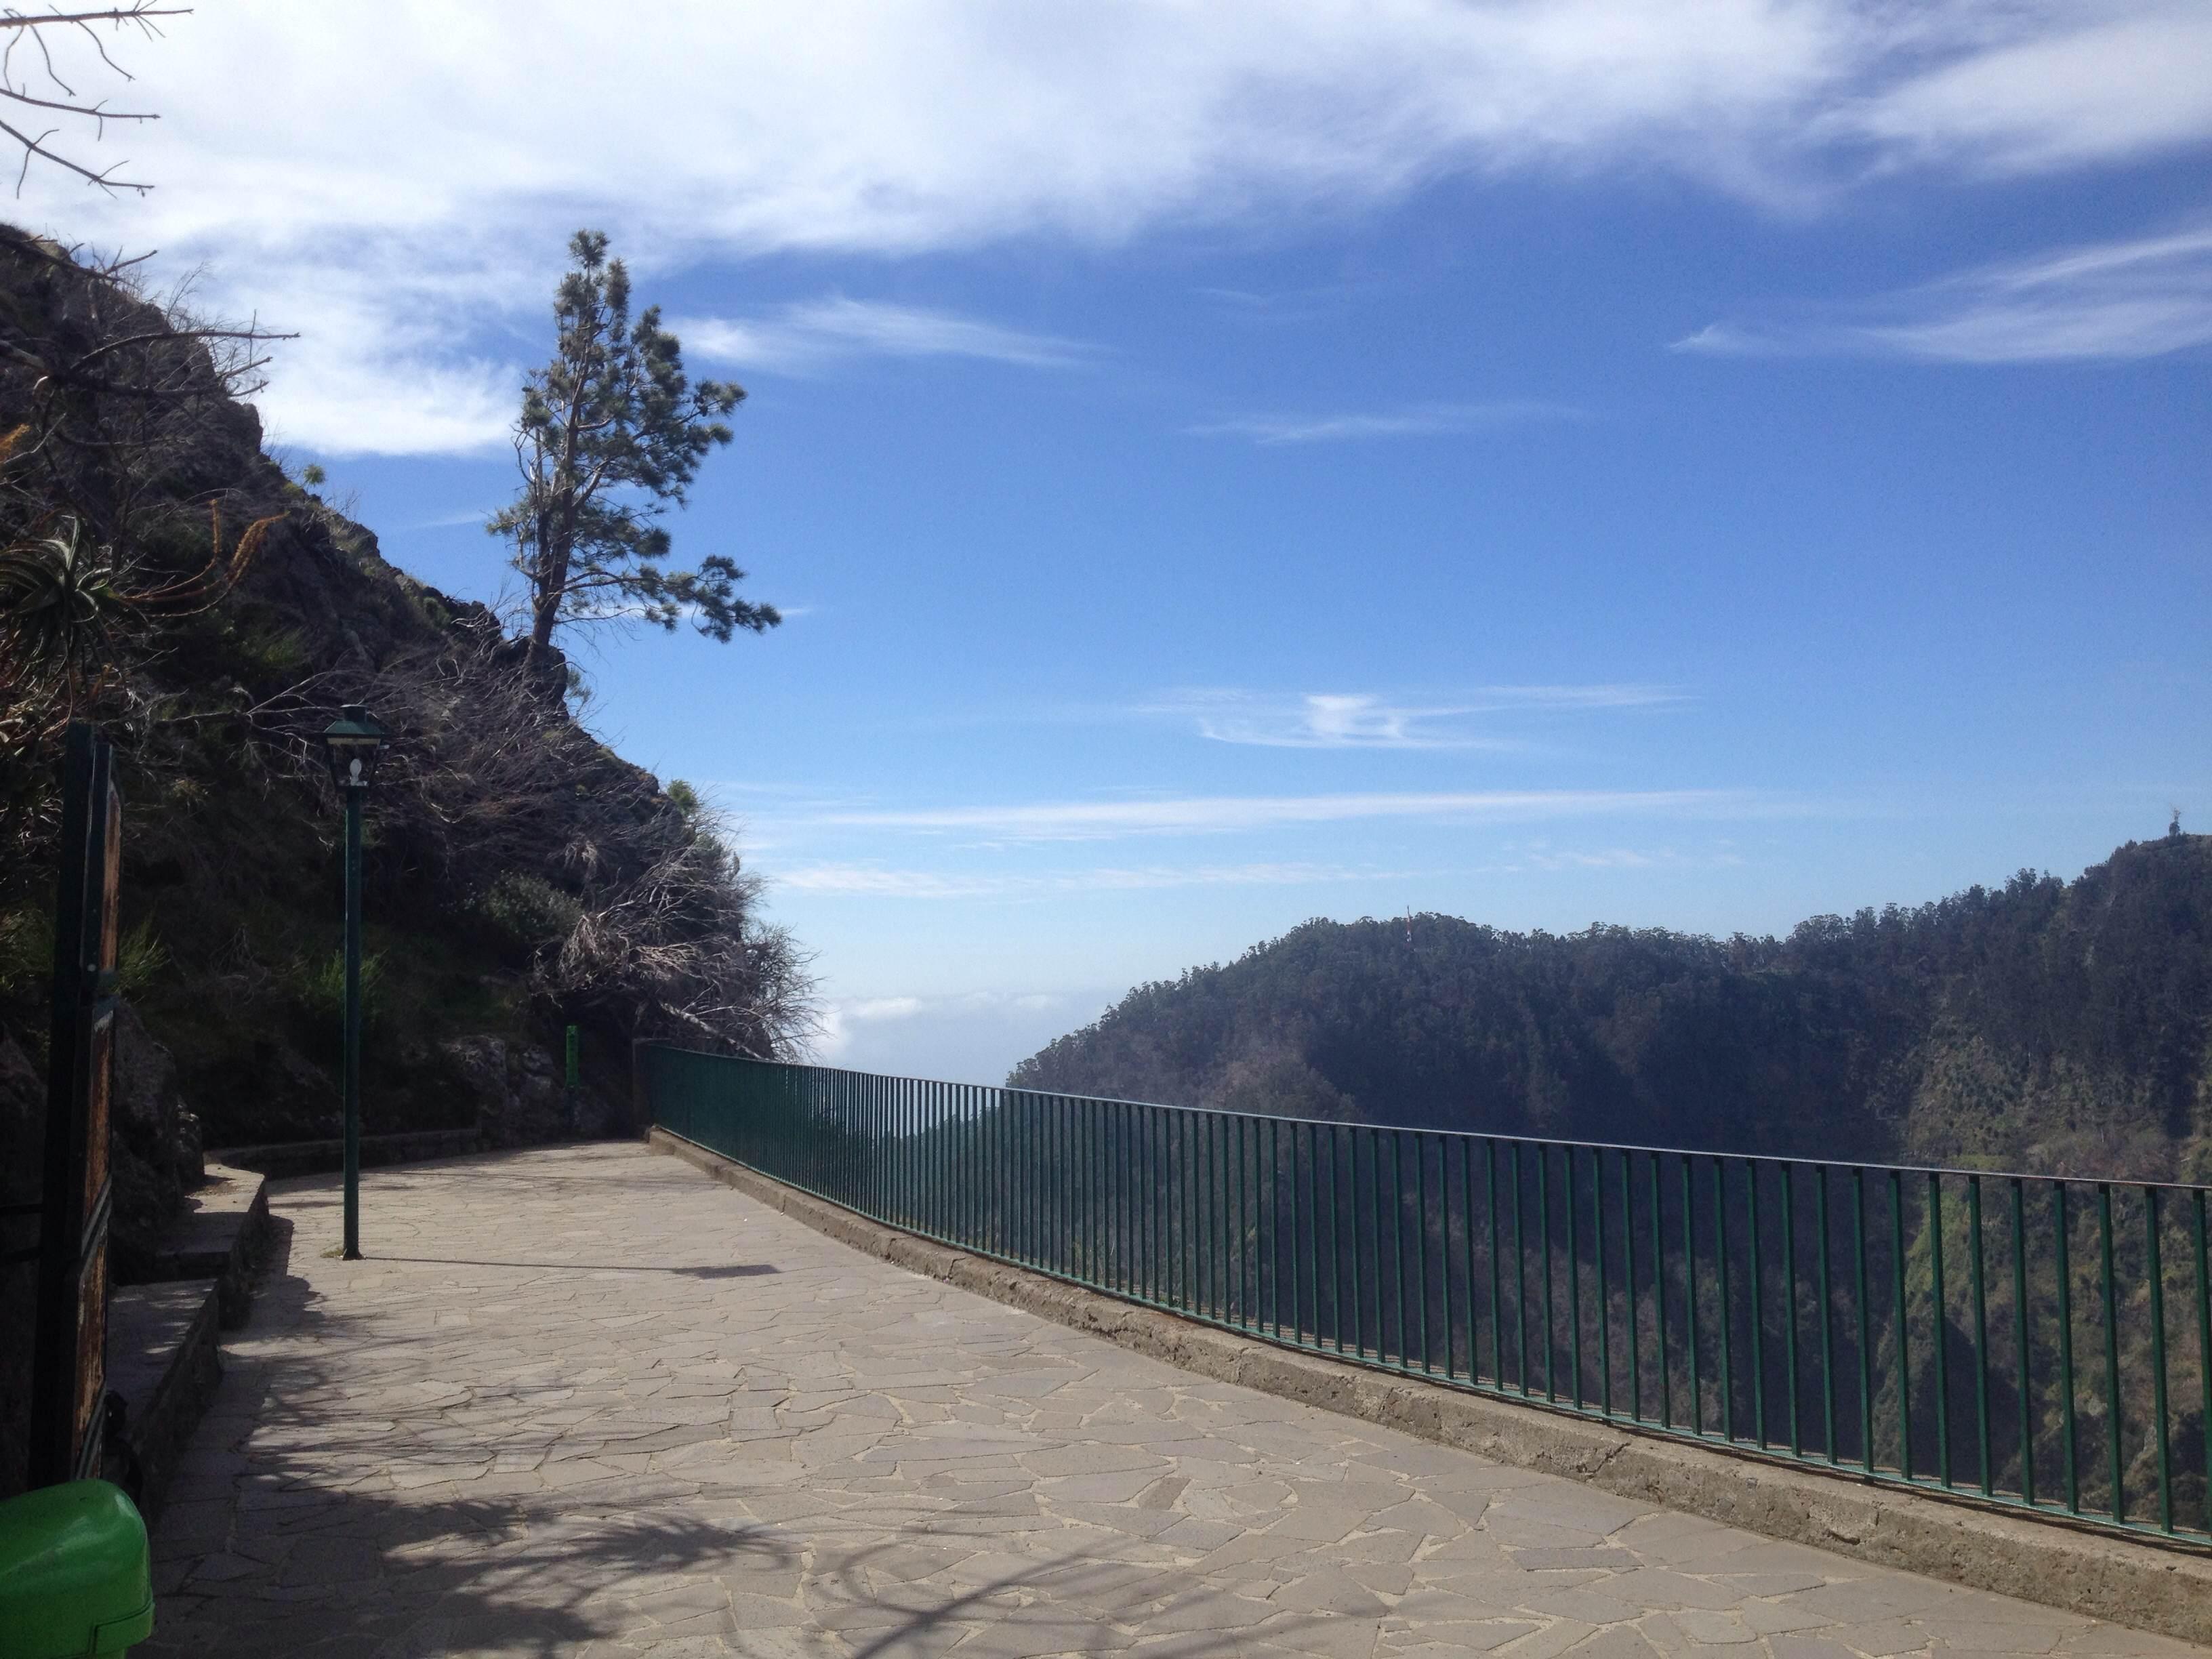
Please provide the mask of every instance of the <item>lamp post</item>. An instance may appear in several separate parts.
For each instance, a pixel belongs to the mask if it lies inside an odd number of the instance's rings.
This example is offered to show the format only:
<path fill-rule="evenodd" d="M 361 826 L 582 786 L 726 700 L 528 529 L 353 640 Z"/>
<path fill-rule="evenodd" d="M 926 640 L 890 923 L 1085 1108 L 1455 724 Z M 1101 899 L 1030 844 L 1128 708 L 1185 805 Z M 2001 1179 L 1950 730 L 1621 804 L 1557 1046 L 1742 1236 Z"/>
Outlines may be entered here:
<path fill-rule="evenodd" d="M 386 729 L 362 705 L 344 705 L 340 716 L 321 732 L 327 765 L 343 805 L 345 830 L 344 872 L 343 1143 L 343 1259 L 359 1259 L 358 1212 L 360 1117 L 361 947 L 362 918 L 362 805 L 387 738 Z"/>

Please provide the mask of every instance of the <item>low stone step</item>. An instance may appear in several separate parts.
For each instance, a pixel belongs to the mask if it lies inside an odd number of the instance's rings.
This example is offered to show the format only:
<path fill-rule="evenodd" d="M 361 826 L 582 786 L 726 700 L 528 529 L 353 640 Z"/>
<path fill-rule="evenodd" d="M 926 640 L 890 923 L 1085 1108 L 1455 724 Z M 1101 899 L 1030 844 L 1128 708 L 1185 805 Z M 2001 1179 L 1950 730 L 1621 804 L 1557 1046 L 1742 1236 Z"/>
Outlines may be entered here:
<path fill-rule="evenodd" d="M 331 1139 L 229 1147 L 209 1154 L 235 1169 L 258 1171 L 272 1178 L 336 1171 L 343 1165 L 343 1140 Z M 480 1127 L 363 1136 L 361 1142 L 361 1159 L 364 1167 L 461 1155 L 483 1150 L 485 1141 Z"/>
<path fill-rule="evenodd" d="M 139 1282 L 112 1287 L 108 1304 L 107 1388 L 123 1407 L 119 1423 L 110 1423 L 107 1474 L 131 1492 L 150 1521 L 157 1512 L 178 1460 L 211 1400 L 222 1375 L 218 1330 L 243 1325 L 249 1312 L 252 1270 L 270 1225 L 265 1175 L 213 1160 L 205 1165 L 205 1182 L 185 1195 L 181 1213 L 166 1230 Z"/>
<path fill-rule="evenodd" d="M 219 1279 L 204 1279 L 113 1287 L 108 1306 L 107 1387 L 124 1407 L 118 1432 L 110 1433 L 107 1474 L 131 1493 L 150 1522 L 158 1513 L 169 1480 L 193 1430 L 210 1403 L 222 1373 L 218 1345 L 222 1297 Z"/>
<path fill-rule="evenodd" d="M 185 1194 L 183 1212 L 165 1232 L 143 1276 L 147 1283 L 214 1279 L 221 1288 L 222 1324 L 233 1329 L 245 1322 L 252 1265 L 269 1223 L 265 1175 L 212 1160 L 207 1164 L 205 1184 Z"/>

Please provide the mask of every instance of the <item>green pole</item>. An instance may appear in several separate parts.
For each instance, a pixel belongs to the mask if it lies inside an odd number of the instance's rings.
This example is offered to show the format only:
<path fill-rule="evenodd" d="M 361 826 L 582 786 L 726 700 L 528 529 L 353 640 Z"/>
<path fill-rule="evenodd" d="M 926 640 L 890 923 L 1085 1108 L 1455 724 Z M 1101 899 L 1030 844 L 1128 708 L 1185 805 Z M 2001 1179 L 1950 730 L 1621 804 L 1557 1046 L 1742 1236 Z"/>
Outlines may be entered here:
<path fill-rule="evenodd" d="M 367 785 L 358 780 L 343 787 L 345 823 L 344 888 L 343 1220 L 343 1257 L 347 1260 L 359 1260 L 360 1059 L 361 1014 L 362 849 L 362 799 Z"/>
<path fill-rule="evenodd" d="M 567 1132 L 573 1136 L 577 1133 L 577 1097 L 580 1081 L 580 1030 L 577 1025 L 571 1024 L 565 1026 L 565 1047 L 564 1103 Z"/>

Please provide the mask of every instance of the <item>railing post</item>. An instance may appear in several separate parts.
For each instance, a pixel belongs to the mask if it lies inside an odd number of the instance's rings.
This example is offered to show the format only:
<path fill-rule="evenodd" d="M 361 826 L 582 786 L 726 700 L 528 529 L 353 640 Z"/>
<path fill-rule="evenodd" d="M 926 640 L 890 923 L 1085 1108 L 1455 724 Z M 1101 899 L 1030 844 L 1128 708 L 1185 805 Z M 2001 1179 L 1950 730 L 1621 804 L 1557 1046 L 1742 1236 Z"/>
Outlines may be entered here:
<path fill-rule="evenodd" d="M 1540 1235 L 1540 1260 L 1543 1276 L 1541 1328 L 1543 1336 L 1545 1392 L 1548 1401 L 1556 1402 L 1559 1397 L 1556 1383 L 1555 1357 L 1557 1346 L 1554 1304 L 1555 1264 L 1549 1204 L 1549 1142 L 1535 1143 L 1538 1227 Z"/>
<path fill-rule="evenodd" d="M 2146 1277 L 2148 1282 L 2153 1394 L 2153 1419 L 2154 1425 L 2160 1531 L 2172 1534 L 2173 1524 L 2162 1267 L 2157 1187 L 2142 1188 L 2145 1221 Z"/>
<path fill-rule="evenodd" d="M 1570 1395 L 1572 1404 L 1579 1410 L 1584 1400 L 1583 1368 L 1580 1239 L 1577 1148 L 1571 1146 L 1564 1149 L 1565 1208 L 1568 1245 L 1571 1387 Z"/>
<path fill-rule="evenodd" d="M 1909 1311 L 1906 1277 L 1902 1172 L 1892 1170 L 1889 1184 L 1893 1311 L 1896 1333 L 1896 1365 L 1900 1474 L 1907 1482 L 1913 1479 L 1909 1349 Z"/>
<path fill-rule="evenodd" d="M 1765 1406 L 1765 1389 L 1763 1250 L 1758 1160 L 1743 1159 L 1746 1184 L 1750 1287 L 1747 1301 L 1750 1312 L 1751 1359 L 1753 1384 L 1753 1432 L 1756 1443 L 1764 1450 L 1769 1444 Z"/>
<path fill-rule="evenodd" d="M 1735 1439 L 1735 1425 L 1734 1354 L 1731 1265 L 1729 1256 L 1724 1159 L 1717 1155 L 1712 1161 L 1714 1228 L 1721 1346 L 1722 1382 L 1722 1431 L 1723 1439 L 1732 1444 Z"/>
<path fill-rule="evenodd" d="M 1784 1248 L 1783 1273 L 1785 1282 L 1785 1362 L 1789 1408 L 1790 1450 L 1793 1457 L 1802 1457 L 1803 1452 L 1800 1405 L 1799 1342 L 1795 1195 L 1796 1165 L 1785 1162 L 1778 1166 L 1781 1180 L 1781 1224 Z"/>

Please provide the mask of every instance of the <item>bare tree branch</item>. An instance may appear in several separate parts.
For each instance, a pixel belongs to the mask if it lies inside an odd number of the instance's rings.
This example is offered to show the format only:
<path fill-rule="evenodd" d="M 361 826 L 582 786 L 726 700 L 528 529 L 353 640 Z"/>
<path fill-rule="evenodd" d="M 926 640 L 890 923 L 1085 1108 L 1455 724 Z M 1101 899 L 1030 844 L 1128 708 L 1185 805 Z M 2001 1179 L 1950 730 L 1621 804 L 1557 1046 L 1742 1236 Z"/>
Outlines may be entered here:
<path fill-rule="evenodd" d="M 111 110 L 103 100 L 86 102 L 58 69 L 50 45 L 52 33 L 80 33 L 91 42 L 103 67 L 129 82 L 134 78 L 113 58 L 94 26 L 105 23 L 112 32 L 134 27 L 146 38 L 158 38 L 161 32 L 155 20 L 188 15 L 191 9 L 154 4 L 151 0 L 129 5 L 70 11 L 24 12 L 10 8 L 0 12 L 0 31 L 7 34 L 6 46 L 0 49 L 0 98 L 26 107 L 57 112 L 92 123 L 94 143 L 104 137 L 108 121 L 147 122 L 160 118 L 154 112 Z M 22 159 L 15 191 L 20 196 L 33 160 L 43 160 L 109 193 L 125 189 L 143 195 L 152 185 L 114 176 L 128 161 L 97 169 L 49 145 L 58 128 L 36 133 L 0 120 L 0 132 L 22 148 Z M 16 49 L 27 40 L 37 49 L 39 73 L 61 96 L 41 96 L 31 89 L 34 82 L 19 74 Z"/>

